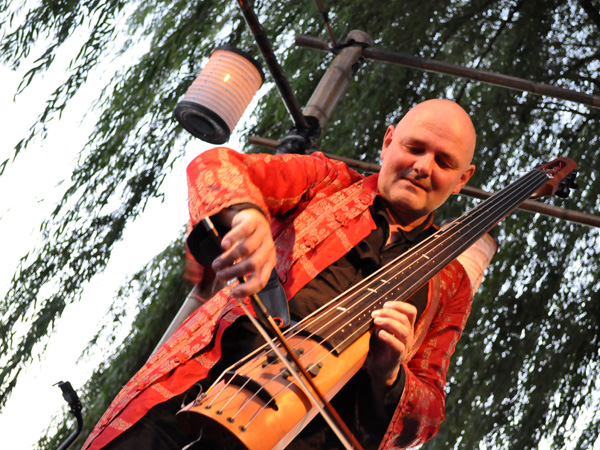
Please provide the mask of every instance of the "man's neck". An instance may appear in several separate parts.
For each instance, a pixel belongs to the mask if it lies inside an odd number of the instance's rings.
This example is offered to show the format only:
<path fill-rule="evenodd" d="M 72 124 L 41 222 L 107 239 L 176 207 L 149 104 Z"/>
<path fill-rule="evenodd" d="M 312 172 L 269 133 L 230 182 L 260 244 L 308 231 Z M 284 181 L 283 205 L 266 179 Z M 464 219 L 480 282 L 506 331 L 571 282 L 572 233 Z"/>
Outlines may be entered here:
<path fill-rule="evenodd" d="M 413 240 L 433 223 L 433 213 L 422 217 L 418 220 L 414 221 L 407 225 L 400 223 L 389 207 L 385 207 L 383 212 L 388 223 L 388 233 L 386 245 L 394 244 L 402 236 L 409 241 Z"/>
<path fill-rule="evenodd" d="M 394 226 L 398 227 L 407 232 L 409 232 L 420 226 L 427 221 L 432 222 L 433 220 L 433 213 L 432 213 L 414 218 L 408 218 L 397 214 L 390 208 L 386 205 L 385 209 L 388 222 L 390 226 Z"/>

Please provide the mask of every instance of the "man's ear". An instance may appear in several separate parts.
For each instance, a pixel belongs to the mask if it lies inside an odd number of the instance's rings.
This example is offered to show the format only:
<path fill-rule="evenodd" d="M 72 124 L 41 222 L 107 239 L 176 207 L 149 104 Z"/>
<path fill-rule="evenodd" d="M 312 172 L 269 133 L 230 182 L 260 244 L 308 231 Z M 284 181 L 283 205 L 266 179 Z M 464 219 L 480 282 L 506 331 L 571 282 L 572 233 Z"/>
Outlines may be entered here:
<path fill-rule="evenodd" d="M 470 164 L 468 167 L 463 173 L 460 178 L 459 181 L 452 192 L 454 194 L 455 194 L 459 193 L 461 189 L 465 186 L 474 173 L 475 171 L 475 165 Z"/>
<path fill-rule="evenodd" d="M 395 129 L 393 125 L 389 125 L 384 136 L 382 147 L 382 150 L 380 156 L 382 160 L 383 160 L 385 152 L 391 143 L 393 138 L 393 136 Z"/>

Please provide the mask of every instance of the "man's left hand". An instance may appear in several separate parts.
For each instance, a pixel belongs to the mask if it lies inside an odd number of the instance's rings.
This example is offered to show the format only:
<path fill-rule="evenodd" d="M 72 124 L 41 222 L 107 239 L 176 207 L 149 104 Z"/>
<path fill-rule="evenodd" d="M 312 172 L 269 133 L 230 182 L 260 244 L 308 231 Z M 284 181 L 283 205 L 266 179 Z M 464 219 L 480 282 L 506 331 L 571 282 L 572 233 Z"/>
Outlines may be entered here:
<path fill-rule="evenodd" d="M 375 328 L 374 333 L 375 335 L 371 342 L 371 346 L 367 360 L 367 370 L 374 388 L 377 386 L 381 389 L 392 385 L 395 381 L 407 351 L 412 344 L 414 337 L 414 326 L 417 314 L 416 307 L 406 302 L 390 301 L 384 304 L 382 309 L 377 310 L 372 313 Z"/>

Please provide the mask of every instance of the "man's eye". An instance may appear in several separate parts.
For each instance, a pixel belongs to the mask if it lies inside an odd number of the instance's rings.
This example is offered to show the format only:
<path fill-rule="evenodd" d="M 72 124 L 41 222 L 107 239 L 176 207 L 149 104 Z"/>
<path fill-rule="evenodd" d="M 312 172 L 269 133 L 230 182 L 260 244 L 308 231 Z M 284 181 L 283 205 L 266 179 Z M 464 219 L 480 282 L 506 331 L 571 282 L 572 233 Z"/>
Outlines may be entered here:
<path fill-rule="evenodd" d="M 437 158 L 436 161 L 437 165 L 442 168 L 445 169 L 447 169 L 452 168 L 452 164 L 447 160 L 443 158 Z"/>

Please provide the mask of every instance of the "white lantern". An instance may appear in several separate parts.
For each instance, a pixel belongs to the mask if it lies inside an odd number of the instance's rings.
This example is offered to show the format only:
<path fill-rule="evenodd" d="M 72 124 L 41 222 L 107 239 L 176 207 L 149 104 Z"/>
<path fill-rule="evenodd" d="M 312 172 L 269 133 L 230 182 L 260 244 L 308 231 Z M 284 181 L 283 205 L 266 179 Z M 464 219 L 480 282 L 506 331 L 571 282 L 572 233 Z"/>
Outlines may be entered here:
<path fill-rule="evenodd" d="M 469 277 L 473 295 L 475 294 L 482 281 L 484 273 L 498 249 L 498 245 L 495 239 L 487 232 L 473 244 L 458 256 L 457 259 L 464 267 Z M 443 222 L 441 228 L 448 226 L 452 219 Z"/>
<path fill-rule="evenodd" d="M 215 144 L 222 144 L 226 142 L 255 94 L 264 81 L 264 75 L 258 63 L 247 53 L 231 47 L 218 47 L 211 55 L 208 62 L 197 78 L 188 89 L 184 97 L 175 107 L 174 116 L 185 129 L 193 135 L 207 142 Z"/>
<path fill-rule="evenodd" d="M 487 233 L 457 257 L 458 261 L 465 267 L 470 280 L 473 294 L 476 292 L 482 281 L 484 273 L 490 263 L 498 248 L 496 241 L 488 234 Z"/>

